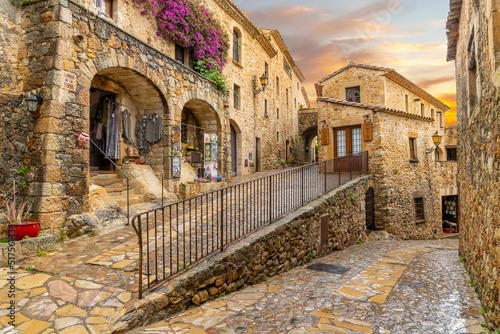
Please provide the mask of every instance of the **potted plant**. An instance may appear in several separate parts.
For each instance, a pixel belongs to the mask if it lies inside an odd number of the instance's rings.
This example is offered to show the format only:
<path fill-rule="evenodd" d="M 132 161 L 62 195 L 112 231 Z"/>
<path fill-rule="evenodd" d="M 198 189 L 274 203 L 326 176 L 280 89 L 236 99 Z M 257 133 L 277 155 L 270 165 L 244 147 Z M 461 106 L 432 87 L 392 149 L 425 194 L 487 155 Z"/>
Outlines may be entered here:
<path fill-rule="evenodd" d="M 16 206 L 15 182 L 13 188 L 14 192 L 14 196 L 12 201 L 6 201 L 6 213 L 3 213 L 3 215 L 6 219 L 8 223 L 8 233 L 9 237 L 17 241 L 21 240 L 27 236 L 33 238 L 39 236 L 39 221 L 26 219 L 28 215 L 28 210 L 25 211 L 27 201 L 25 201 L 18 206 Z"/>

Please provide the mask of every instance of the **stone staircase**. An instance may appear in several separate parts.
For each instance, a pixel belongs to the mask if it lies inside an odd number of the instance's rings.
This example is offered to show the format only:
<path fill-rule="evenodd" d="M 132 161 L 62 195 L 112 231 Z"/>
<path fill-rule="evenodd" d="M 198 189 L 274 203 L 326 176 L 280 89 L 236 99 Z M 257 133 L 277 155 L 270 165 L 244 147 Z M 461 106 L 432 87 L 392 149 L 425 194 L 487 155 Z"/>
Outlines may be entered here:
<path fill-rule="evenodd" d="M 124 209 L 126 209 L 127 203 L 127 180 L 119 173 L 91 173 L 90 183 L 96 185 L 103 187 L 106 192 Z M 147 202 L 148 200 L 144 195 L 137 193 L 139 192 L 130 185 L 129 201 L 130 205 L 132 205 Z"/>

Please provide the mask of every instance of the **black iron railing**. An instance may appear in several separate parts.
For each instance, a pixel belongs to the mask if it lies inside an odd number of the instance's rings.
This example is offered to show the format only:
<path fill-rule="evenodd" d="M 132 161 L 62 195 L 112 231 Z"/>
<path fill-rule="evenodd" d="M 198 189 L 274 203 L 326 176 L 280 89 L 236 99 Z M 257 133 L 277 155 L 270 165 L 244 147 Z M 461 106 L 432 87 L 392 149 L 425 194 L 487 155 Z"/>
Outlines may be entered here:
<path fill-rule="evenodd" d="M 142 298 L 144 292 L 151 289 L 230 244 L 274 221 L 278 218 L 298 208 L 359 176 L 368 172 L 368 152 L 362 153 L 334 159 L 287 170 L 279 173 L 228 187 L 137 215 L 132 219 L 132 225 L 138 237 L 139 249 L 139 298 Z"/>

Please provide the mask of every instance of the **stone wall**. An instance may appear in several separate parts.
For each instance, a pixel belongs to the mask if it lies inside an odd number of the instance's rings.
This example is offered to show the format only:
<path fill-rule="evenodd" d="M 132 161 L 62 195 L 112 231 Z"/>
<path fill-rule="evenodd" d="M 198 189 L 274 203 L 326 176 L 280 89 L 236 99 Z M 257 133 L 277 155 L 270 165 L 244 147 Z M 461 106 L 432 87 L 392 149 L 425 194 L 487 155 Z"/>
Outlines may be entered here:
<path fill-rule="evenodd" d="M 433 147 L 431 135 L 436 131 L 436 126 L 431 120 L 419 117 L 413 118 L 391 112 L 377 111 L 368 108 L 346 105 L 319 100 L 318 104 L 319 144 L 319 160 L 333 159 L 334 155 L 334 147 L 333 128 L 347 126 L 362 125 L 365 121 L 365 116 L 369 116 L 369 120 L 373 123 L 373 141 L 362 141 L 362 151 L 369 151 L 369 169 L 372 174 L 375 193 L 375 216 L 377 228 L 383 229 L 403 239 L 421 239 L 434 237 L 434 216 L 436 221 L 438 235 L 442 234 L 441 223 L 441 196 L 458 194 L 456 183 L 456 162 L 434 162 L 434 154 L 428 155 L 430 172 L 428 170 L 425 151 Z M 425 214 L 426 219 L 417 223 L 415 219 L 414 197 L 423 197 Z M 417 145 L 418 162 L 410 162 L 409 153 L 409 137 L 416 139 Z M 321 145 L 324 127 L 328 128 L 329 140 L 327 145 Z M 433 192 L 429 190 L 428 176 L 430 176 Z"/>
<path fill-rule="evenodd" d="M 455 59 L 457 79 L 458 157 L 458 175 L 460 194 L 460 219 L 461 223 L 460 244 L 460 253 L 482 300 L 482 305 L 486 312 L 485 316 L 491 329 L 500 327 L 500 283 L 499 278 L 500 256 L 500 193 L 498 182 L 500 175 L 500 119 L 498 109 L 500 102 L 499 88 L 500 84 L 498 52 L 500 48 L 499 22 L 500 18 L 499 3 L 495 1 L 475 1 L 467 0 L 455 5 L 452 13 L 454 18 L 448 22 L 450 33 L 450 45 L 457 44 L 456 54 L 450 49 L 449 59 Z M 471 52 L 469 48 L 473 40 L 475 45 L 475 71 L 469 70 Z"/>
<path fill-rule="evenodd" d="M 125 330 L 142 324 L 147 321 L 159 320 L 185 309 L 193 303 L 197 305 L 216 298 L 221 294 L 227 294 L 288 270 L 299 265 L 305 265 L 314 257 L 321 257 L 354 244 L 358 241 L 366 241 L 364 210 L 364 193 L 371 185 L 370 176 L 365 176 L 354 180 L 256 232 L 239 242 L 228 247 L 221 253 L 215 255 L 184 273 L 168 283 L 155 289 L 123 313 L 118 313 L 110 319 L 110 329 L 115 330 Z M 324 215 L 329 215 L 328 242 L 322 246 L 320 239 L 320 218 Z"/>

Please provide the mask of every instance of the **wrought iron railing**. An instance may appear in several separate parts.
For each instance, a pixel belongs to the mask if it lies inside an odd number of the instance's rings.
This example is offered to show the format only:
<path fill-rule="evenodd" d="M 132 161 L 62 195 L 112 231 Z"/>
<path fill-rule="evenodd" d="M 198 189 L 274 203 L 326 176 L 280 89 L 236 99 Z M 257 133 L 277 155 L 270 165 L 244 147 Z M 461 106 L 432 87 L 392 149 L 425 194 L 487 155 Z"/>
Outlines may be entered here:
<path fill-rule="evenodd" d="M 230 244 L 274 221 L 278 218 L 348 182 L 368 172 L 368 152 L 362 153 L 334 159 L 291 169 L 268 176 L 228 187 L 137 215 L 132 219 L 132 225 L 138 237 L 139 249 L 139 299 L 147 291 L 155 287 Z"/>

